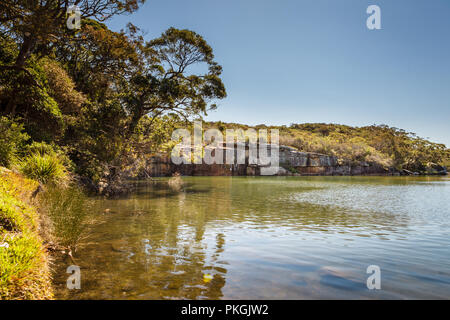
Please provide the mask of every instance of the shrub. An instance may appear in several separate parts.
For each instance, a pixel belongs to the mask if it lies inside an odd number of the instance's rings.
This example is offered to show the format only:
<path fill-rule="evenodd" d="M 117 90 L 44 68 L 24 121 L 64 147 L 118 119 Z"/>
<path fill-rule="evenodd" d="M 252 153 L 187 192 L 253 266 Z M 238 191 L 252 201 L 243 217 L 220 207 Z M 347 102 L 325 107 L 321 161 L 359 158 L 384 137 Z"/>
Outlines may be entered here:
<path fill-rule="evenodd" d="M 38 142 L 34 141 L 30 144 L 25 147 L 25 152 L 30 155 L 32 154 L 47 155 L 54 155 L 58 154 L 53 146 L 44 142 Z"/>
<path fill-rule="evenodd" d="M 4 117 L 0 117 L 0 133 L 1 131 L 0 140 L 0 166 L 11 167 L 16 161 L 17 163 L 17 158 L 29 137 L 26 133 L 23 132 L 24 129 L 22 124 L 19 124 L 12 120 L 8 118 Z"/>
<path fill-rule="evenodd" d="M 44 142 L 37 142 L 33 141 L 31 144 L 26 146 L 23 154 L 28 155 L 38 154 L 43 156 L 46 155 L 57 157 L 64 166 L 68 169 L 73 170 L 73 163 L 67 155 L 58 145 L 48 144 Z"/>
<path fill-rule="evenodd" d="M 296 129 L 292 129 L 291 133 L 292 134 L 280 137 L 280 143 L 295 147 L 299 150 L 306 152 L 313 152 L 330 155 L 333 155 L 341 159 L 352 162 L 361 162 L 359 161 L 375 162 L 387 167 L 392 166 L 392 159 L 387 155 L 377 150 L 373 147 L 369 145 L 367 141 L 360 137 L 356 136 L 346 136 L 339 133 L 335 133 L 325 136 L 310 132 L 302 131 Z"/>
<path fill-rule="evenodd" d="M 38 153 L 35 153 L 28 156 L 21 162 L 20 167 L 21 172 L 26 176 L 31 179 L 36 180 L 43 184 L 52 183 L 65 183 L 68 179 L 68 175 L 66 169 L 61 160 L 59 156 L 55 155 L 42 154 Z"/>

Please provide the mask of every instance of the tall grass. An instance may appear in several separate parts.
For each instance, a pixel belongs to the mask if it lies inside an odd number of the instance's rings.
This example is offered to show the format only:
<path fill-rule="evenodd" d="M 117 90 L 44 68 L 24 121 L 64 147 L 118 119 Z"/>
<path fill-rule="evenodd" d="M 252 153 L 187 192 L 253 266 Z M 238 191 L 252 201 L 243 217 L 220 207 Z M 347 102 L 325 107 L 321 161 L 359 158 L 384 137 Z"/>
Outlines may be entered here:
<path fill-rule="evenodd" d="M 74 186 L 63 187 L 51 184 L 46 186 L 44 191 L 39 197 L 41 209 L 51 221 L 51 232 L 57 243 L 62 246 L 70 249 L 74 251 L 77 245 L 86 233 L 88 227 L 91 221 L 89 214 L 91 210 L 91 202 L 80 187 Z"/>

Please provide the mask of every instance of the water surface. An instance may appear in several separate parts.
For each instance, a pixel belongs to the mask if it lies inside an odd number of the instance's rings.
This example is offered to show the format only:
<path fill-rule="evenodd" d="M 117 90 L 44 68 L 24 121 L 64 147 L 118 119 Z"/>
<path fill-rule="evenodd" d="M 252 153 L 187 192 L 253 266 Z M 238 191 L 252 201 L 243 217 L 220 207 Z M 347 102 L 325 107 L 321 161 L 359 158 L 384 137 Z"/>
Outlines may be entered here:
<path fill-rule="evenodd" d="M 97 219 L 89 237 L 74 255 L 81 269 L 81 290 L 69 290 L 65 288 L 66 274 L 64 269 L 73 262 L 59 261 L 54 269 L 57 286 L 57 298 L 68 299 L 342 299 L 383 299 L 450 298 L 450 178 L 444 177 L 183 177 L 184 185 L 182 190 L 171 189 L 164 178 L 151 182 L 139 182 L 137 192 L 129 197 L 111 200 L 97 200 L 93 214 Z M 381 270 L 381 290 L 369 290 L 366 285 L 368 265 L 378 265 Z"/>

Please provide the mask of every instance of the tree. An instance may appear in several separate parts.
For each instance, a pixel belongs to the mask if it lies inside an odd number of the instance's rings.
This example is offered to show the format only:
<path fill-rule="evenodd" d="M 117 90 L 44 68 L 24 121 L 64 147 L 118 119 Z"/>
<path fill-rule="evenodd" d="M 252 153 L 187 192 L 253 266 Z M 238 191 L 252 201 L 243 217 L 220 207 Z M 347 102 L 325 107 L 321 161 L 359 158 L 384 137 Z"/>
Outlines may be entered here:
<path fill-rule="evenodd" d="M 144 63 L 136 71 L 125 85 L 126 94 L 124 100 L 127 110 L 131 115 L 129 129 L 131 133 L 144 115 L 156 117 L 166 114 L 175 113 L 185 119 L 201 114 L 206 114 L 207 111 L 216 108 L 215 104 L 207 105 L 214 100 L 226 97 L 225 87 L 220 78 L 222 67 L 215 61 L 212 49 L 202 37 L 193 31 L 169 28 L 162 36 L 147 43 L 141 50 L 140 54 Z M 196 74 L 195 70 L 201 70 L 201 65 L 206 65 L 208 71 L 203 74 Z"/>
<path fill-rule="evenodd" d="M 132 161 L 144 150 L 160 148 L 172 127 L 183 119 L 202 115 L 216 106 L 213 102 L 226 96 L 225 88 L 220 78 L 222 69 L 214 60 L 212 49 L 200 35 L 188 30 L 169 29 L 157 39 L 146 42 L 138 29 L 130 24 L 125 31 L 113 32 L 100 22 L 117 13 L 134 11 L 143 0 L 77 0 L 73 1 L 55 0 L 5 0 L 0 5 L 0 113 L 21 121 L 32 140 L 56 143 L 64 149 L 76 166 L 76 173 L 97 180 L 108 175 L 110 167 L 115 170 Z M 70 30 L 66 25 L 66 10 L 72 5 L 79 5 L 83 18 L 80 30 Z"/>
<path fill-rule="evenodd" d="M 74 81 L 77 89 L 87 95 L 91 102 L 101 102 L 107 100 L 115 99 L 121 92 L 123 88 L 123 83 L 128 81 L 132 73 L 139 69 L 143 63 L 139 54 L 139 47 L 143 45 L 143 38 L 135 39 L 131 31 L 114 32 L 108 29 L 104 24 L 91 20 L 85 20 L 81 29 L 77 34 L 54 47 L 55 58 L 63 65 L 65 65 L 70 75 Z M 132 29 L 131 24 L 128 29 Z"/>
<path fill-rule="evenodd" d="M 8 115 L 15 116 L 19 93 L 24 84 L 39 87 L 30 89 L 37 91 L 42 90 L 42 84 L 25 65 L 33 53 L 44 56 L 48 54 L 52 44 L 59 44 L 64 38 L 73 36 L 76 32 L 67 28 L 67 11 L 72 6 L 78 7 L 83 18 L 94 18 L 98 20 L 105 20 L 116 14 L 135 11 L 144 0 L 2 0 L 0 4 L 0 35 L 4 38 L 10 39 L 17 44 L 16 56 L 11 64 L 0 63 L 0 69 L 4 73 L 8 72 L 15 80 L 9 82 L 10 89 L 8 101 L 4 105 L 2 113 Z M 45 91 L 41 96 L 45 97 Z"/>
<path fill-rule="evenodd" d="M 100 21 L 106 20 L 114 15 L 126 12 L 132 12 L 138 9 L 139 4 L 143 3 L 146 0 L 2 0 L 0 3 L 0 31 L 14 39 L 18 43 L 20 48 L 13 66 L 8 66 L 11 68 L 22 69 L 26 61 L 30 56 L 39 46 L 42 48 L 46 46 L 51 42 L 59 41 L 62 36 L 73 33 L 67 27 L 67 12 L 70 7 L 75 6 L 79 7 L 82 18 L 94 18 Z"/>

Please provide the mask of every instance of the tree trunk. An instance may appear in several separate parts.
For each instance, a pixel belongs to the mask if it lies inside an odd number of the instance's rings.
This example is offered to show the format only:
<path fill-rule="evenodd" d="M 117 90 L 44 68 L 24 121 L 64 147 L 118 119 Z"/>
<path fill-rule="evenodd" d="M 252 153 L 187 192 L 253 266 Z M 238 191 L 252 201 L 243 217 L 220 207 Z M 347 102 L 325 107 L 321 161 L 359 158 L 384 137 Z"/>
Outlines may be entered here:
<path fill-rule="evenodd" d="M 25 35 L 23 41 L 21 48 L 18 55 L 16 59 L 15 65 L 19 67 L 24 67 L 26 61 L 30 56 L 36 44 L 36 39 L 31 35 Z"/>
<path fill-rule="evenodd" d="M 15 66 L 19 68 L 23 68 L 27 60 L 30 56 L 36 44 L 36 39 L 30 35 L 25 35 L 18 55 L 15 62 Z M 8 115 L 14 117 L 16 112 L 16 96 L 15 92 L 17 87 L 14 87 L 13 92 L 10 99 L 7 104 L 5 110 Z"/>

